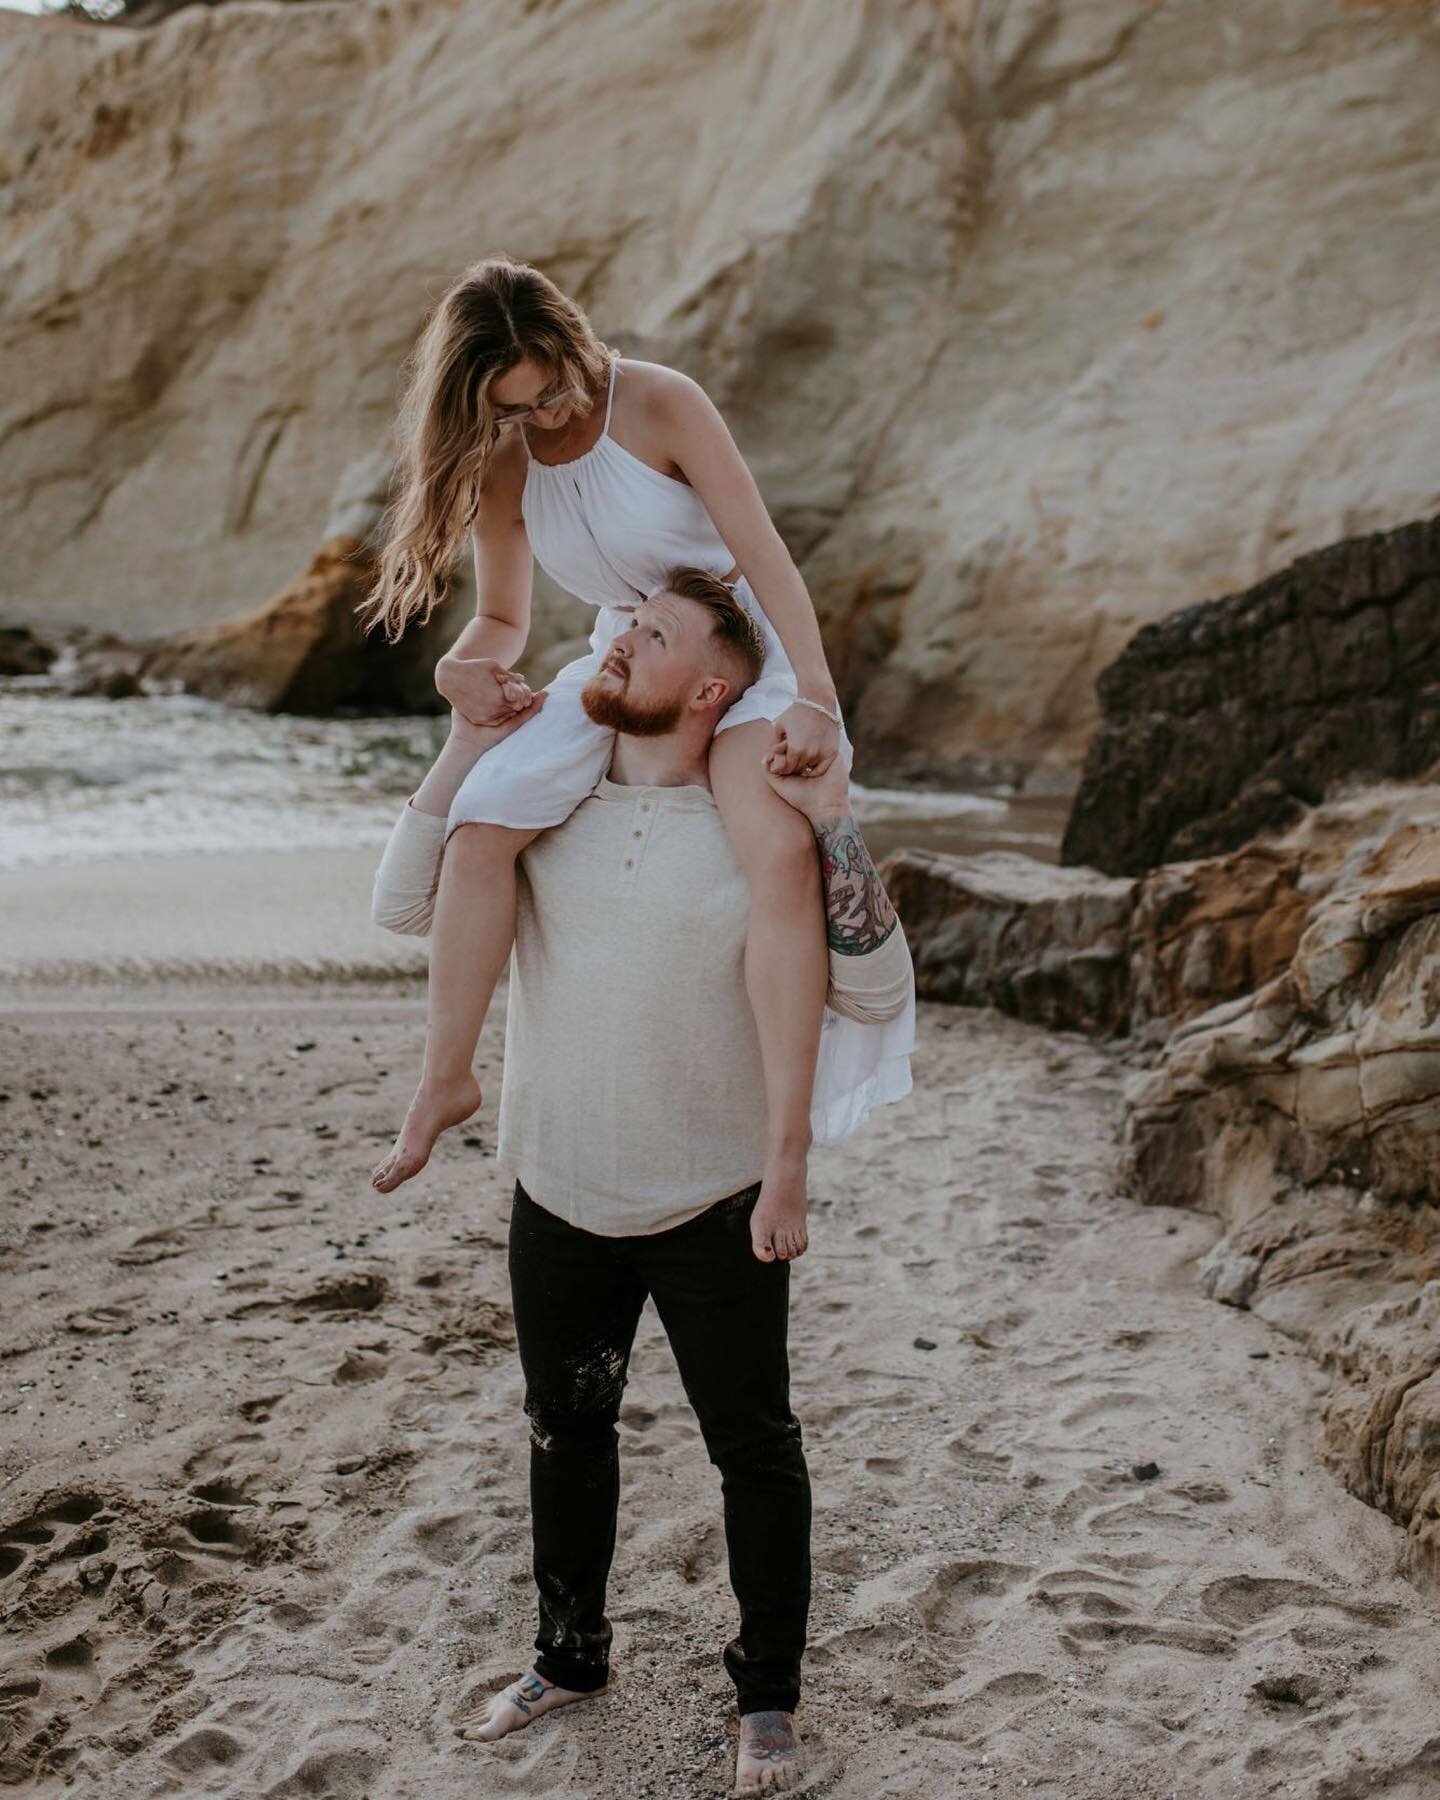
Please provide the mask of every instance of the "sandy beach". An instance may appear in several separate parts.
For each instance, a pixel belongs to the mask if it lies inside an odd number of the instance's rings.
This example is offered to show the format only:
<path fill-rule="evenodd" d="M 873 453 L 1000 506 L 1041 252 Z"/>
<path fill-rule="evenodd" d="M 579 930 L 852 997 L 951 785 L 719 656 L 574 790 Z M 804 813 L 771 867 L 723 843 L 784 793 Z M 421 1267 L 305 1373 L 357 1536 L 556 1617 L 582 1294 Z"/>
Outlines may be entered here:
<path fill-rule="evenodd" d="M 8 1615 L 1 1780 L 35 1792 L 446 1800 L 482 1795 L 664 1800 L 728 1793 L 736 1721 L 718 1650 L 733 1629 L 717 1485 L 652 1308 L 644 1314 L 622 1421 L 623 1512 L 612 1589 L 617 1688 L 493 1747 L 461 1743 L 451 1725 L 462 1698 L 519 1673 L 533 1641 L 521 1382 L 510 1333 L 504 1248 L 510 1197 L 491 1160 L 504 1017 L 499 1008 L 480 1049 L 487 1108 L 396 1196 L 375 1195 L 367 1174 L 404 1110 L 423 1037 L 422 946 L 375 933 L 354 906 L 361 854 L 344 879 L 318 858 L 309 884 L 286 890 L 254 858 L 197 894 L 160 858 L 140 870 L 24 871 L 5 877 L 10 982 L 0 1041 L 5 1187 L 0 1589 Z M 1320 1370 L 1260 1319 L 1202 1298 L 1193 1269 L 1217 1234 L 1206 1216 L 1132 1203 L 1116 1191 L 1114 1134 L 1128 1053 L 979 1011 L 925 1007 L 915 1094 L 846 1145 L 814 1156 L 811 1250 L 793 1267 L 792 1372 L 815 1491 L 815 1592 L 800 1723 L 816 1763 L 807 1793 L 860 1797 L 1281 1795 L 1422 1800 L 1440 1787 L 1440 1671 L 1433 1611 L 1395 1572 L 1401 1534 L 1318 1467 Z M 82 890 L 127 899 L 77 961 L 60 950 Z M 346 922 L 302 901 L 323 888 L 349 898 Z"/>

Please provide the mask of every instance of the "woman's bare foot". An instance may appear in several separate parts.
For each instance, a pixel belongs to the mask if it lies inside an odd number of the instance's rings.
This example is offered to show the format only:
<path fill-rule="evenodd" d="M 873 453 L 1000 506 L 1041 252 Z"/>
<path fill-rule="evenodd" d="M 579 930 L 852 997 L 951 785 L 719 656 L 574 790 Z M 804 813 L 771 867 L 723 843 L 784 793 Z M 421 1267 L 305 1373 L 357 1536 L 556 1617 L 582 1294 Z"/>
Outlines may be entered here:
<path fill-rule="evenodd" d="M 465 1703 L 455 1723 L 456 1734 L 470 1741 L 494 1741 L 526 1726 L 543 1713 L 560 1706 L 608 1692 L 608 1686 L 595 1690 L 578 1691 L 566 1689 L 548 1681 L 532 1668 L 500 1693 L 493 1696 L 480 1695 Z"/>
<path fill-rule="evenodd" d="M 429 1083 L 423 1079 L 410 1106 L 395 1145 L 385 1159 L 372 1171 L 372 1185 L 380 1192 L 392 1191 L 424 1168 L 436 1141 L 443 1131 L 468 1119 L 482 1103 L 482 1091 L 473 1074 L 467 1072 L 464 1076 L 444 1083 Z"/>
<path fill-rule="evenodd" d="M 741 1715 L 733 1796 L 778 1792 L 791 1787 L 803 1771 L 802 1749 L 795 1731 L 793 1713 L 775 1710 L 763 1710 Z"/>

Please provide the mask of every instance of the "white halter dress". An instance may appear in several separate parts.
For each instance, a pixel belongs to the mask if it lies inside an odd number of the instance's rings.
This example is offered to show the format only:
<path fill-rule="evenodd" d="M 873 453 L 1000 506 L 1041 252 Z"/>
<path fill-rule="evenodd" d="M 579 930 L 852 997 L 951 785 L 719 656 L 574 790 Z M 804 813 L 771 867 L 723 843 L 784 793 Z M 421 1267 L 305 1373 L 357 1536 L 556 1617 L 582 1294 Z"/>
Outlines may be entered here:
<path fill-rule="evenodd" d="M 592 722 L 580 704 L 579 693 L 600 667 L 608 644 L 631 624 L 629 615 L 677 563 L 723 576 L 736 564 L 701 499 L 688 484 L 659 472 L 627 450 L 609 432 L 619 357 L 612 358 L 603 433 L 588 452 L 555 466 L 530 458 L 521 503 L 533 554 L 555 582 L 599 609 L 588 654 L 563 667 L 549 685 L 543 710 L 478 759 L 450 806 L 446 834 L 462 823 L 485 822 L 520 828 L 557 826 L 591 793 L 609 766 L 615 733 Z M 824 1009 L 810 1124 L 817 1144 L 837 1142 L 856 1130 L 876 1105 L 903 1097 L 912 1087 L 909 1060 L 915 1041 L 914 979 L 905 1012 L 884 1024 L 864 1024 Z M 768 651 L 761 676 L 722 717 L 716 733 L 750 720 L 777 718 L 796 698 L 797 686 L 787 653 L 743 575 L 734 584 L 735 595 L 761 626 Z M 854 752 L 842 724 L 840 754 L 849 766 Z"/>

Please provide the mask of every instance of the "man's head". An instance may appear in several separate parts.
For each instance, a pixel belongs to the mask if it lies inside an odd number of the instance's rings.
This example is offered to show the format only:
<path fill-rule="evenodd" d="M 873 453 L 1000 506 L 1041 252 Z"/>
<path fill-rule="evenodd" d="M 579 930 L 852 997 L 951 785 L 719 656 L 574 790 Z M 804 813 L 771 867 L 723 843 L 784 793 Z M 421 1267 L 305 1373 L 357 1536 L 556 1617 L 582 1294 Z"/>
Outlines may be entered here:
<path fill-rule="evenodd" d="M 593 721 L 632 736 L 663 736 L 688 723 L 711 733 L 723 714 L 759 676 L 766 655 L 762 629 L 720 580 L 699 569 L 677 567 L 668 571 L 660 587 L 638 605 L 632 625 L 609 644 L 601 669 L 581 691 L 582 706 Z"/>

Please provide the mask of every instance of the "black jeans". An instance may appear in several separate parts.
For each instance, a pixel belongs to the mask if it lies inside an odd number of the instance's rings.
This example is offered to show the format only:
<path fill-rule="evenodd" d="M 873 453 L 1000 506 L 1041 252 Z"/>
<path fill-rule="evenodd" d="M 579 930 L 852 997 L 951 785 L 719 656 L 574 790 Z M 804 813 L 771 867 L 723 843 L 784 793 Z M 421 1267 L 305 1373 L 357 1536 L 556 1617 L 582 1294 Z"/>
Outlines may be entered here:
<path fill-rule="evenodd" d="M 538 1592 L 537 1672 L 564 1687 L 589 1691 L 607 1683 L 612 1629 L 605 1613 L 606 1587 L 616 1540 L 619 1482 L 617 1420 L 636 1328 L 647 1295 L 653 1297 L 712 1462 L 721 1472 L 729 1576 L 740 1610 L 739 1634 L 723 1647 L 723 1663 L 735 1685 L 740 1713 L 797 1707 L 809 1604 L 811 1496 L 800 1425 L 790 1410 L 787 1342 L 789 1263 L 759 1261 L 751 1249 L 749 1223 L 759 1184 L 720 1201 L 678 1226 L 655 1234 L 607 1237 L 577 1228 L 536 1204 L 516 1182 L 508 1249 L 513 1306 L 531 1435 L 530 1474 L 534 1575 Z"/>

